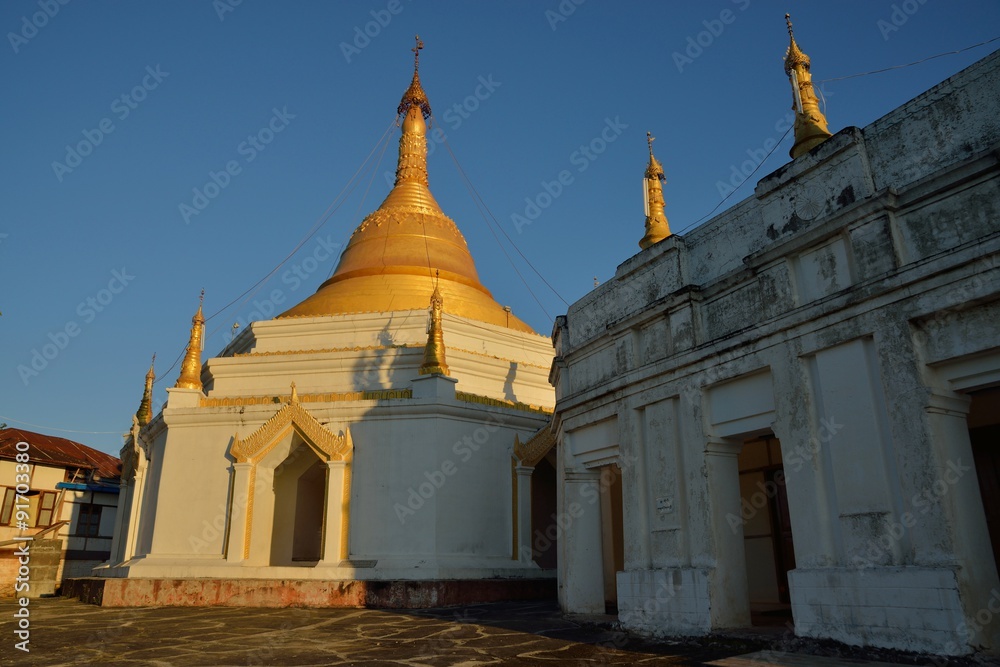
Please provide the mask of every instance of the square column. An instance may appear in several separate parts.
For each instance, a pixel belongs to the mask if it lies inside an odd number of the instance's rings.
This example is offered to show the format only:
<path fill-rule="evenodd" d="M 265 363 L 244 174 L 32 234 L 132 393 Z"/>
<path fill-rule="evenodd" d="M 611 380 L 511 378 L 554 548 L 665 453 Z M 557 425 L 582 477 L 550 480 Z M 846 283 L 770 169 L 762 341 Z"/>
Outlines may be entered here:
<path fill-rule="evenodd" d="M 233 495 L 230 512 L 229 533 L 226 554 L 226 560 L 230 562 L 240 562 L 244 560 L 247 515 L 248 507 L 252 502 L 251 473 L 255 465 L 247 462 L 233 464 L 234 474 Z"/>
<path fill-rule="evenodd" d="M 323 556 L 320 564 L 337 566 L 349 557 L 348 540 L 349 516 L 350 509 L 348 496 L 350 467 L 348 461 L 327 461 L 327 476 L 323 539 Z"/>
<path fill-rule="evenodd" d="M 713 546 L 711 557 L 714 562 L 714 568 L 709 579 L 709 597 L 712 628 L 746 627 L 750 625 L 750 618 L 743 529 L 741 524 L 734 528 L 727 519 L 727 515 L 740 516 L 740 499 L 738 455 L 742 447 L 741 443 L 722 438 L 710 438 L 706 444 L 705 463 L 710 503 L 710 529 Z"/>
<path fill-rule="evenodd" d="M 559 545 L 560 556 L 559 575 L 561 585 L 559 590 L 561 606 L 565 612 L 578 613 L 603 614 L 605 609 L 600 502 L 600 474 L 595 471 L 566 471 L 564 481 L 564 500 L 559 513 L 559 518 L 565 526 Z"/>
<path fill-rule="evenodd" d="M 121 482 L 116 512 L 116 516 L 109 559 L 102 567 L 112 566 L 120 564 L 127 560 L 126 554 L 127 550 L 129 523 L 125 517 L 130 513 L 134 482 L 126 479 Z"/>
<path fill-rule="evenodd" d="M 533 563 L 533 557 L 531 527 L 532 510 L 531 499 L 532 492 L 531 485 L 531 476 L 535 467 L 519 465 L 515 467 L 516 483 L 515 496 L 517 505 L 513 508 L 516 513 L 515 519 L 517 528 L 515 537 L 516 541 L 515 552 L 512 557 L 522 563 Z"/>

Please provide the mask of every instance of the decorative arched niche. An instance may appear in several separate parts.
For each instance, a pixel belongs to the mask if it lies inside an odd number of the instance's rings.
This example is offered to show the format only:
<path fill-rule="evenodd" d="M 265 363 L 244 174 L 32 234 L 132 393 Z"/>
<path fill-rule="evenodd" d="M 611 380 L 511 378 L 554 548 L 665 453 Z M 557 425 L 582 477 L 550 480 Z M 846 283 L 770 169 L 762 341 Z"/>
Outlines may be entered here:
<path fill-rule="evenodd" d="M 348 538 L 351 467 L 353 445 L 349 428 L 337 435 L 318 422 L 300 403 L 293 382 L 291 400 L 255 431 L 243 438 L 235 434 L 229 451 L 234 460 L 233 487 L 226 560 L 257 566 L 336 565 L 348 557 Z"/>

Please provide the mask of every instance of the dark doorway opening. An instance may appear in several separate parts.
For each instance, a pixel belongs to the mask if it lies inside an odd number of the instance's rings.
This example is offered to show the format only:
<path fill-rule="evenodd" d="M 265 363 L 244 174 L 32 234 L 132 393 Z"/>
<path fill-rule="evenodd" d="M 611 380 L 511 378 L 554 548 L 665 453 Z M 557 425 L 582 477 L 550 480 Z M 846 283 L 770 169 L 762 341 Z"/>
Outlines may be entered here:
<path fill-rule="evenodd" d="M 555 569 L 557 565 L 557 546 L 560 529 L 555 522 L 557 513 L 556 472 L 554 465 L 547 457 L 539 461 L 531 475 L 531 512 L 532 558 L 541 569 Z"/>
<path fill-rule="evenodd" d="M 995 563 L 1000 552 L 1000 388 L 991 388 L 969 394 L 972 399 L 968 420 L 970 439 L 974 461 Z"/>
<path fill-rule="evenodd" d="M 617 572 L 624 570 L 624 539 L 622 489 L 622 476 L 620 467 L 616 464 L 601 466 L 600 482 L 603 572 L 606 614 L 618 614 L 617 579 Z"/>
<path fill-rule="evenodd" d="M 782 626 L 792 622 L 788 579 L 788 572 L 795 568 L 794 548 L 780 444 L 777 438 L 769 435 L 746 442 L 739 456 L 740 489 L 749 602 L 752 626 Z"/>

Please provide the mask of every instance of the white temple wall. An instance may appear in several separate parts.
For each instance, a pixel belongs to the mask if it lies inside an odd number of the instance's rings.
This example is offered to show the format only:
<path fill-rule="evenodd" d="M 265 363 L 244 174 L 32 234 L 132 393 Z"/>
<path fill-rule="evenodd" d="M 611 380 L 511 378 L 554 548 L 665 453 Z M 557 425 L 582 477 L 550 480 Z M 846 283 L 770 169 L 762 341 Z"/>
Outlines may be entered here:
<path fill-rule="evenodd" d="M 995 609 L 1000 591 L 969 435 L 970 393 L 1000 385 L 1000 171 L 996 150 L 1000 127 L 989 110 L 995 108 L 1000 56 L 994 54 L 865 129 L 850 128 L 759 182 L 754 196 L 683 237 L 671 237 L 623 262 L 613 278 L 571 306 L 554 328 L 556 358 L 549 377 L 557 391 L 564 506 L 575 492 L 568 484 L 580 469 L 581 436 L 615 415 L 619 456 L 641 462 L 622 476 L 626 564 L 617 574 L 618 608 L 624 626 L 653 635 L 701 632 L 750 624 L 744 531 L 760 510 L 740 497 L 738 459 L 746 441 L 765 435 L 777 438 L 795 558 L 787 580 L 796 634 L 947 655 L 1000 647 Z M 568 530 L 559 569 L 566 611 L 593 611 L 569 564 L 592 558 L 592 536 Z"/>
<path fill-rule="evenodd" d="M 426 377 L 419 381 L 448 389 L 444 394 L 414 390 L 414 398 L 302 403 L 308 412 L 334 434 L 350 431 L 354 455 L 347 465 L 350 494 L 347 562 L 331 552 L 318 565 L 293 563 L 289 549 L 275 551 L 274 541 L 302 541 L 294 523 L 305 520 L 296 507 L 294 482 L 316 459 L 297 430 L 288 430 L 258 464 L 233 463 L 230 450 L 234 433 L 247 438 L 283 406 L 277 403 L 192 408 L 185 405 L 192 400 L 183 390 L 174 409 L 168 405 L 162 416 L 168 427 L 152 447 L 147 501 L 139 517 L 140 530 L 152 530 L 152 548 L 109 575 L 190 577 L 199 576 L 370 578 L 423 578 L 476 577 L 537 569 L 513 559 L 512 490 L 512 449 L 515 433 L 524 441 L 548 420 L 547 415 L 456 400 L 453 380 Z M 326 498 L 325 516 L 339 515 L 343 497 L 333 493 Z M 247 559 L 243 556 L 246 513 L 253 514 Z M 246 473 L 240 466 L 256 468 L 252 488 Z M 280 483 L 275 484 L 275 468 L 282 470 Z M 252 503 L 242 488 L 254 489 Z"/>
<path fill-rule="evenodd" d="M 222 356 L 207 360 L 207 396 L 287 394 L 289 377 L 295 380 L 300 393 L 344 392 L 407 388 L 418 373 L 426 340 L 426 310 L 384 314 L 368 313 L 317 318 L 293 318 L 255 322 L 234 341 L 227 351 L 241 356 Z M 458 380 L 456 390 L 551 409 L 554 395 L 547 379 L 552 357 L 551 341 L 547 338 L 444 314 L 443 333 L 451 376 Z"/>

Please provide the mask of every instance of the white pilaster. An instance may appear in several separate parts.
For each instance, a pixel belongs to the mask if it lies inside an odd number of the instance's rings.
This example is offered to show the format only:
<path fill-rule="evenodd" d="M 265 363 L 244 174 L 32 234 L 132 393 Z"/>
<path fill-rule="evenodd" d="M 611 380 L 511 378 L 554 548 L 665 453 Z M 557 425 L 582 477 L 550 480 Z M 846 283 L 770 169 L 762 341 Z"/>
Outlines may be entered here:
<path fill-rule="evenodd" d="M 565 473 L 564 488 L 564 503 L 559 514 L 567 525 L 560 543 L 560 580 L 563 584 L 560 588 L 561 603 L 564 611 L 574 613 L 603 614 L 605 610 L 601 530 L 599 473 L 588 471 L 571 472 Z"/>
<path fill-rule="evenodd" d="M 743 531 L 741 523 L 734 528 L 726 517 L 730 514 L 740 517 L 740 497 L 738 459 L 741 443 L 721 438 L 710 438 L 706 444 L 705 462 L 711 509 L 710 518 L 715 567 L 710 579 L 709 589 L 712 628 L 743 627 L 750 625 L 750 617 Z"/>
<path fill-rule="evenodd" d="M 229 528 L 229 536 L 226 554 L 227 562 L 240 562 L 244 560 L 247 513 L 253 491 L 250 485 L 250 477 L 254 464 L 247 462 L 240 462 L 233 465 L 234 471 L 233 496 L 230 513 Z"/>
<path fill-rule="evenodd" d="M 327 461 L 327 478 L 324 525 L 323 564 L 337 565 L 349 556 L 346 531 L 349 520 L 349 503 L 345 493 L 349 471 L 349 464 L 345 461 Z"/>

